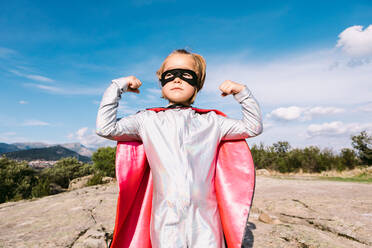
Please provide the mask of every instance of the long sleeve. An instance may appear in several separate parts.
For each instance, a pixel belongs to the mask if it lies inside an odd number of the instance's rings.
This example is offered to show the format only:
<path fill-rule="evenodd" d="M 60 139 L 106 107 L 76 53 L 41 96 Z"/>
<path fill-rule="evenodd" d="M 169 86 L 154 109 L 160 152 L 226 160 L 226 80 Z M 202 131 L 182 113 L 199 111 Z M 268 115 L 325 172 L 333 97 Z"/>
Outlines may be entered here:
<path fill-rule="evenodd" d="M 127 92 L 128 84 L 124 78 L 120 78 L 113 80 L 109 87 L 105 91 L 101 101 L 97 116 L 96 123 L 96 133 L 100 136 L 113 140 L 122 141 L 141 140 L 139 133 L 140 126 L 142 122 L 140 113 L 133 115 L 128 116 L 117 120 L 117 111 L 122 92 Z"/>
<path fill-rule="evenodd" d="M 234 95 L 235 100 L 239 102 L 241 106 L 243 118 L 242 120 L 238 120 L 227 118 L 220 116 L 219 119 L 219 123 L 221 130 L 221 134 L 222 140 L 227 140 L 242 139 L 256 136 L 262 133 L 263 128 L 262 121 L 261 111 L 257 101 L 253 96 L 249 89 L 245 85 L 245 88 L 240 92 Z"/>

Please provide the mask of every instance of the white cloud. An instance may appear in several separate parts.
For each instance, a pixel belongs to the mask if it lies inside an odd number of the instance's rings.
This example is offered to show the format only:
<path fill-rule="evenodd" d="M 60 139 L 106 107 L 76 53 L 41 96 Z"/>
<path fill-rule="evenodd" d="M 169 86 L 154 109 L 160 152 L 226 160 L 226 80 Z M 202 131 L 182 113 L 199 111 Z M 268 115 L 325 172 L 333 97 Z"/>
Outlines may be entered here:
<path fill-rule="evenodd" d="M 54 82 L 54 80 L 47 77 L 46 77 L 39 75 L 25 74 L 20 72 L 16 70 L 9 70 L 9 71 L 18 76 L 27 78 L 33 80 L 43 82 Z"/>
<path fill-rule="evenodd" d="M 272 122 L 271 122 L 264 120 L 263 123 L 263 130 L 268 131 L 266 130 L 273 128 L 271 127 L 275 127 L 275 124 Z"/>
<path fill-rule="evenodd" d="M 21 100 L 20 99 L 19 104 L 28 104 L 28 102 L 23 100 Z"/>
<path fill-rule="evenodd" d="M 298 120 L 304 121 L 313 119 L 316 116 L 335 114 L 341 113 L 345 111 L 344 110 L 340 108 L 332 107 L 324 107 L 320 106 L 314 107 L 308 107 L 304 108 L 295 106 L 285 108 L 283 107 L 275 109 L 270 113 L 266 117 L 274 119 L 287 121 Z"/>
<path fill-rule="evenodd" d="M 368 112 L 372 112 L 372 102 L 368 102 L 370 103 L 363 104 L 363 105 L 358 107 L 357 110 L 358 111 Z"/>
<path fill-rule="evenodd" d="M 76 132 L 76 135 L 79 137 L 85 136 L 83 135 L 86 134 L 88 130 L 88 128 L 86 127 L 84 127 L 80 129 Z"/>
<path fill-rule="evenodd" d="M 330 50 L 328 51 L 315 51 L 305 54 L 296 54 L 274 60 L 262 62 L 251 62 L 239 57 L 230 56 L 226 56 L 222 63 L 219 59 L 210 58 L 211 62 L 208 62 L 206 83 L 203 91 L 210 93 L 215 99 L 219 94 L 218 87 L 223 81 L 228 79 L 240 83 L 247 85 L 261 105 L 265 106 L 269 105 L 274 106 L 286 105 L 293 106 L 312 105 L 316 104 L 323 105 L 354 104 L 366 101 L 370 101 L 372 93 L 371 83 L 372 73 L 372 63 L 365 63 L 356 67 L 348 66 L 349 58 L 346 59 L 336 52 Z M 329 68 L 337 61 L 337 66 L 331 69 Z"/>
<path fill-rule="evenodd" d="M 63 93 L 64 90 L 60 88 L 52 86 L 46 85 L 37 84 L 33 84 L 33 86 L 40 89 L 45 90 L 49 92 L 58 93 Z"/>
<path fill-rule="evenodd" d="M 17 53 L 16 51 L 8 48 L 2 47 L 0 47 L 0 58 L 7 58 L 12 55 Z"/>
<path fill-rule="evenodd" d="M 305 111 L 312 115 L 319 115 L 332 114 L 336 114 L 344 112 L 344 110 L 340 108 L 330 107 L 315 107 Z"/>
<path fill-rule="evenodd" d="M 303 109 L 299 107 L 293 106 L 285 108 L 278 108 L 274 110 L 269 114 L 268 113 L 268 118 L 274 118 L 282 120 L 294 120 L 300 118 L 301 115 L 303 111 Z"/>
<path fill-rule="evenodd" d="M 341 47 L 344 52 L 351 56 L 356 57 L 363 57 L 372 55 L 372 25 L 370 25 L 365 29 L 363 31 L 363 26 L 359 26 L 355 25 L 345 29 L 339 36 L 339 39 L 337 43 L 336 47 Z"/>
<path fill-rule="evenodd" d="M 127 115 L 134 114 L 138 111 L 134 109 L 129 106 L 128 105 L 126 102 L 121 102 L 118 108 L 118 113 L 119 117 L 121 115 Z"/>
<path fill-rule="evenodd" d="M 49 93 L 63 95 L 102 95 L 102 92 L 104 92 L 104 88 L 88 87 L 80 87 L 72 86 L 63 88 L 55 86 L 46 85 L 40 84 L 24 84 L 25 86 L 30 87 L 31 87 L 43 90 Z"/>
<path fill-rule="evenodd" d="M 3 132 L 5 133 L 0 133 L 0 142 L 11 144 L 11 143 L 22 142 L 28 142 L 29 140 L 27 138 L 19 136 L 16 135 L 19 135 L 15 132 Z"/>
<path fill-rule="evenodd" d="M 104 146 L 115 146 L 117 142 L 103 138 L 99 136 L 95 133 L 95 130 L 89 129 L 88 127 L 84 127 L 79 129 L 74 133 L 69 133 L 68 138 L 72 140 L 77 141 L 87 147 L 91 147 L 96 148 Z"/>
<path fill-rule="evenodd" d="M 313 124 L 308 126 L 307 131 L 310 137 L 313 136 L 328 136 L 344 134 L 346 133 L 346 128 L 343 124 L 342 122 L 338 121 L 335 122 L 319 124 Z"/>
<path fill-rule="evenodd" d="M 4 132 L 6 133 L 1 133 L 0 136 L 14 136 L 18 134 L 15 132 Z"/>
<path fill-rule="evenodd" d="M 28 120 L 24 122 L 23 125 L 24 126 L 49 126 L 50 124 L 46 122 L 38 120 Z"/>
<path fill-rule="evenodd" d="M 147 88 L 146 91 L 151 94 L 158 95 L 156 96 L 161 96 L 162 92 L 161 89 L 155 88 Z"/>
<path fill-rule="evenodd" d="M 318 118 L 323 122 L 331 123 L 336 117 L 346 123 L 361 122 L 372 123 L 372 116 L 356 111 L 361 102 L 367 103 L 371 101 L 372 91 L 371 85 L 372 71 L 372 63 L 364 63 L 359 66 L 352 67 L 349 65 L 350 57 L 346 57 L 338 50 L 330 49 L 319 51 L 312 51 L 308 53 L 295 54 L 265 61 L 259 60 L 252 62 L 246 56 L 232 55 L 224 55 L 223 60 L 219 57 L 207 57 L 207 77 L 204 87 L 196 103 L 205 102 L 205 108 L 215 108 L 223 111 L 230 116 L 234 109 L 241 110 L 232 97 L 220 101 L 218 86 L 225 80 L 230 80 L 247 85 L 260 104 L 263 113 L 268 113 L 264 121 L 264 130 L 261 135 L 252 139 L 248 139 L 250 143 L 264 142 L 267 144 L 288 139 L 293 147 L 313 145 L 338 149 L 345 147 L 350 147 L 350 135 L 362 130 L 365 125 L 348 125 L 349 130 L 343 130 L 346 134 L 336 135 L 337 131 L 329 132 L 322 132 L 323 128 L 312 126 L 308 131 L 307 121 Z M 294 108 L 287 109 L 290 105 Z M 354 133 L 348 132 L 355 129 Z M 280 107 L 285 109 L 278 111 Z M 367 105 L 364 109 L 368 111 Z"/>
<path fill-rule="evenodd" d="M 336 121 L 334 122 L 325 123 L 319 124 L 312 124 L 308 126 L 307 131 L 308 137 L 321 136 L 348 136 L 354 134 L 356 134 L 364 130 L 372 131 L 372 123 L 344 123 L 340 121 Z"/>
<path fill-rule="evenodd" d="M 54 80 L 43 76 L 37 75 L 26 75 L 27 78 L 37 81 L 44 82 L 53 82 Z"/>
<path fill-rule="evenodd" d="M 310 120 L 314 118 L 315 116 L 328 115 L 332 115 L 336 114 L 343 113 L 345 110 L 341 108 L 331 107 L 325 107 L 317 106 L 319 107 L 308 108 L 304 110 L 303 115 L 303 120 Z"/>

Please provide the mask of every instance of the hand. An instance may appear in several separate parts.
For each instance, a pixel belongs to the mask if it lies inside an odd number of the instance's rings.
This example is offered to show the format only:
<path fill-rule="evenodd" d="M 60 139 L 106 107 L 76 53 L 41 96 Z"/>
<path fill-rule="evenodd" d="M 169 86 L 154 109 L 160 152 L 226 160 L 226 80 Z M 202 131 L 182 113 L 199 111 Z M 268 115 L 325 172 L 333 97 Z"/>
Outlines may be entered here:
<path fill-rule="evenodd" d="M 127 91 L 129 92 L 140 93 L 139 89 L 138 89 L 142 84 L 142 82 L 134 76 L 129 76 L 124 79 L 126 79 L 128 83 L 128 87 Z"/>
<path fill-rule="evenodd" d="M 221 96 L 226 96 L 230 94 L 236 94 L 243 90 L 245 86 L 241 84 L 229 80 L 225 80 L 219 87 L 220 90 L 222 91 Z"/>

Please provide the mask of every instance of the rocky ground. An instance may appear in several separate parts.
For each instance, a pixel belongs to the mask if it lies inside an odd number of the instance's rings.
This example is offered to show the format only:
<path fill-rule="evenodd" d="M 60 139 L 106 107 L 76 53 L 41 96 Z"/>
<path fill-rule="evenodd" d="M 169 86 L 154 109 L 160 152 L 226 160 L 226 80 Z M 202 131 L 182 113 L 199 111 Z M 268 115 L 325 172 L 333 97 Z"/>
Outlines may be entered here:
<path fill-rule="evenodd" d="M 252 234 L 249 242 L 251 247 L 372 247 L 372 184 L 310 180 L 292 180 L 258 176 L 255 197 L 249 224 Z M 116 211 L 117 187 L 115 182 L 104 185 L 87 187 L 39 199 L 0 204 L 0 247 L 69 247 L 73 248 L 82 247 L 106 247 L 108 241 L 112 235 Z"/>

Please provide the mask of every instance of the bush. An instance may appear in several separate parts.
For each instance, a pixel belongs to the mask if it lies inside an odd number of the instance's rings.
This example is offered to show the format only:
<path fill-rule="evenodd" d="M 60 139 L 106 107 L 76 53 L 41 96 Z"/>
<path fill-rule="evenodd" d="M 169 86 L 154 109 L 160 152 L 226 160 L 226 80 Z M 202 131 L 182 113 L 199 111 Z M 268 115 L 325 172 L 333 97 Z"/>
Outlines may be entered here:
<path fill-rule="evenodd" d="M 97 173 L 99 172 L 100 173 L 104 176 L 113 177 L 115 177 L 115 163 L 116 147 L 102 147 L 104 148 L 99 148 L 92 156 L 92 160 L 94 164 L 94 168 Z"/>
<path fill-rule="evenodd" d="M 351 137 L 352 140 L 352 144 L 353 148 L 357 150 L 358 156 L 361 161 L 363 165 L 368 165 L 366 166 L 372 165 L 372 136 L 369 136 L 366 131 L 362 131 L 359 135 L 356 135 Z"/>
<path fill-rule="evenodd" d="M 252 156 L 254 160 L 257 169 L 261 169 L 263 168 L 278 171 L 283 173 L 303 171 L 311 173 L 314 172 L 320 172 L 333 169 L 337 170 L 352 169 L 358 164 L 358 159 L 355 152 L 348 148 L 343 149 L 339 155 L 334 153 L 329 149 L 321 149 L 315 146 L 306 147 L 302 149 L 298 148 L 292 150 L 289 143 L 285 141 L 280 141 L 270 146 L 265 147 L 262 143 L 258 146 L 254 144 L 251 149 Z"/>
<path fill-rule="evenodd" d="M 51 194 L 50 188 L 50 184 L 51 184 L 48 178 L 44 177 L 39 177 L 39 180 L 37 185 L 32 188 L 32 197 L 36 197 L 34 198 L 46 196 Z"/>
<path fill-rule="evenodd" d="M 63 158 L 56 163 L 54 167 L 41 170 L 43 171 L 38 171 L 28 166 L 26 162 L 18 162 L 4 157 L 0 157 L 0 203 L 8 201 L 13 201 L 35 197 L 40 197 L 52 194 L 51 188 L 53 185 L 64 188 L 68 188 L 70 181 L 76 178 L 92 174 L 94 170 L 92 165 L 83 163 L 74 158 Z"/>
<path fill-rule="evenodd" d="M 46 169 L 42 171 L 43 176 L 47 178 L 50 183 L 55 183 L 59 185 L 63 188 L 68 188 L 70 181 L 76 178 L 85 176 L 93 173 L 93 168 L 90 164 L 85 164 L 72 157 L 64 158 L 60 160 L 51 168 Z"/>
<path fill-rule="evenodd" d="M 103 184 L 103 174 L 99 172 L 98 172 L 94 174 L 92 178 L 88 180 L 87 185 L 88 186 L 96 185 L 101 184 Z"/>
<path fill-rule="evenodd" d="M 12 200 L 18 200 L 28 198 L 30 198 L 32 194 L 32 189 L 38 182 L 36 175 L 38 173 L 35 171 L 24 162 L 18 162 L 14 160 L 9 159 L 5 157 L 1 157 L 0 160 L 0 203 Z"/>
<path fill-rule="evenodd" d="M 340 156 L 341 163 L 340 170 L 349 169 L 353 169 L 357 165 L 360 163 L 357 156 L 356 152 L 354 150 L 347 148 L 345 148 L 341 150 L 341 158 Z"/>

